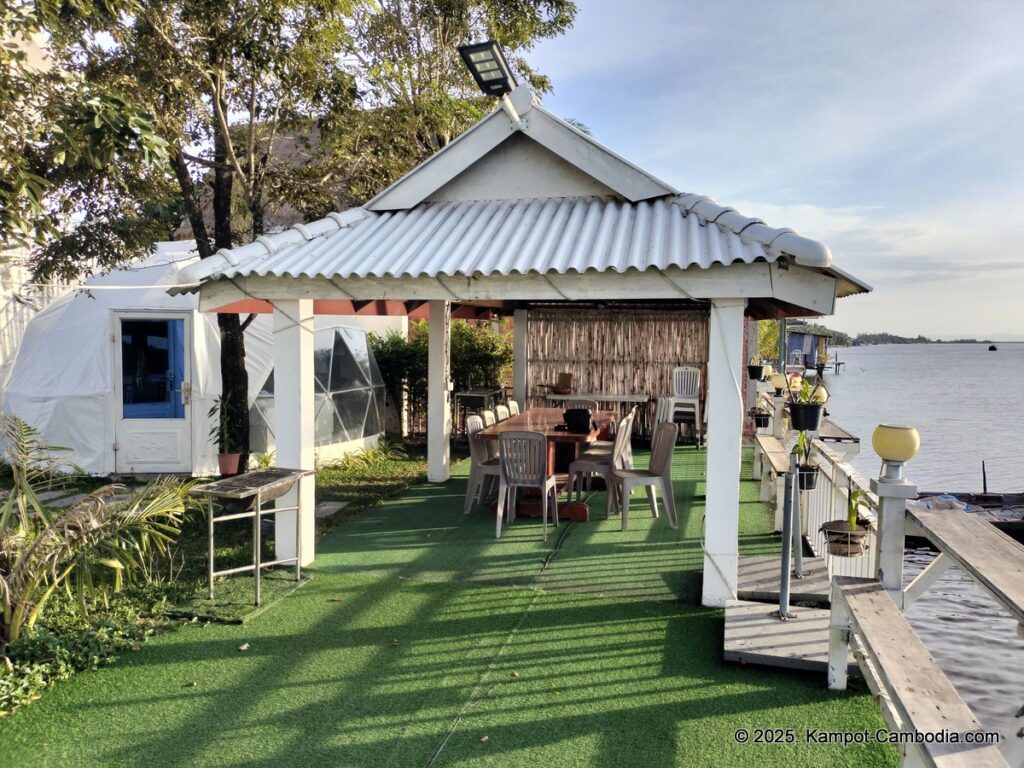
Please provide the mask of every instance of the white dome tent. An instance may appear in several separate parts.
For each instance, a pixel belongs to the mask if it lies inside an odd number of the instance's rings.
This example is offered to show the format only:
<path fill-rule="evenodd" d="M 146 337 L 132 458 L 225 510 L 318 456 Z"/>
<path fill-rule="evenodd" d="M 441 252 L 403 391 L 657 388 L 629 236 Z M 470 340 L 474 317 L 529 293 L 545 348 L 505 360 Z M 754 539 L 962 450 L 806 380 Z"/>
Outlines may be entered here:
<path fill-rule="evenodd" d="M 47 443 L 69 449 L 68 460 L 90 475 L 159 473 L 210 474 L 217 473 L 216 446 L 210 442 L 210 409 L 221 390 L 219 367 L 219 335 L 215 315 L 199 313 L 196 294 L 171 296 L 166 289 L 176 284 L 178 272 L 198 259 L 192 241 L 161 243 L 153 255 L 127 267 L 90 279 L 52 304 L 29 322 L 4 392 L 3 411 L 21 418 L 38 430 Z M 316 371 L 317 450 L 324 459 L 376 443 L 382 428 L 383 386 L 363 330 L 327 317 L 316 324 L 315 347 L 321 364 Z M 273 451 L 273 364 L 271 317 L 261 314 L 245 331 L 253 453 Z"/>

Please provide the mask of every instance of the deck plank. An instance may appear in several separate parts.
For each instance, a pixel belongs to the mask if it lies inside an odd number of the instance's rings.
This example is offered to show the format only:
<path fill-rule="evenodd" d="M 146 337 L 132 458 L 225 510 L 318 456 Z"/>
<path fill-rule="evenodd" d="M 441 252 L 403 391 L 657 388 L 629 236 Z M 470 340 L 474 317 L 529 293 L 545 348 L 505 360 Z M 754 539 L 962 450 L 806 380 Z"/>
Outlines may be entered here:
<path fill-rule="evenodd" d="M 755 436 L 755 440 L 764 456 L 767 458 L 775 474 L 783 474 L 789 471 L 790 461 L 789 454 L 784 448 L 780 440 L 772 436 L 760 434 Z"/>
<path fill-rule="evenodd" d="M 771 555 L 751 556 L 741 555 L 739 559 L 738 572 L 738 588 L 737 593 L 740 600 L 767 602 L 778 602 L 781 576 L 780 557 Z M 812 603 L 818 606 L 828 606 L 830 598 L 830 583 L 826 563 L 822 558 L 805 556 L 803 560 L 805 576 L 799 579 L 791 578 L 790 591 L 792 603 Z"/>
<path fill-rule="evenodd" d="M 833 581 L 838 597 L 844 601 L 849 611 L 853 629 L 873 662 L 881 681 L 904 722 L 919 734 L 982 732 L 982 726 L 945 675 L 886 590 L 875 580 L 838 576 Z M 921 746 L 937 766 L 944 768 L 982 768 L 987 765 L 1005 768 L 1006 764 L 997 746 L 988 745 L 932 743 Z"/>
<path fill-rule="evenodd" d="M 827 670 L 830 614 L 829 609 L 790 607 L 796 618 L 784 622 L 771 614 L 779 607 L 759 602 L 733 600 L 726 603 L 725 614 L 724 659 L 730 661 L 788 668 L 823 673 Z M 858 672 L 856 665 L 850 665 L 851 675 Z"/>
<path fill-rule="evenodd" d="M 974 577 L 1003 603 L 1019 622 L 1024 623 L 1024 546 L 1006 535 L 986 521 L 970 514 L 955 510 L 908 509 L 908 517 L 925 531 L 936 546 L 955 560 L 960 567 Z"/>

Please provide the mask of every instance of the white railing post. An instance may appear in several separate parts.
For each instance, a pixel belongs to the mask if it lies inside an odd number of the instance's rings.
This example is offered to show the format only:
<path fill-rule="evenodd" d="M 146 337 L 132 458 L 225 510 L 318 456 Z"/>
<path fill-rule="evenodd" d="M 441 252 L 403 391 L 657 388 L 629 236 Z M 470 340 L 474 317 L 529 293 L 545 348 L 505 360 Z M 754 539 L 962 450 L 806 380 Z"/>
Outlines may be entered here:
<path fill-rule="evenodd" d="M 780 440 L 784 437 L 785 433 L 783 425 L 783 413 L 785 402 L 783 394 L 773 395 L 773 404 L 774 408 L 773 417 L 773 436 Z"/>
<path fill-rule="evenodd" d="M 884 461 L 882 476 L 871 479 L 871 490 L 878 495 L 878 562 L 877 577 L 899 608 L 903 609 L 903 566 L 906 528 L 906 500 L 917 495 L 917 487 L 902 476 L 902 462 Z"/>

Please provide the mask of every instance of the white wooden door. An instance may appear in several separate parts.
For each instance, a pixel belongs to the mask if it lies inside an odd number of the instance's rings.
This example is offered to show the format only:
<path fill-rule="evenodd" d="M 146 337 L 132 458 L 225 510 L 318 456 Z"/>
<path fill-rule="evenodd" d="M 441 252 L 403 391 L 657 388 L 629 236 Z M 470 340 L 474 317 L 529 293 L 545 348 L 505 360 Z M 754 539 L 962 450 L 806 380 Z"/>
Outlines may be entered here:
<path fill-rule="evenodd" d="M 187 473 L 192 471 L 191 360 L 191 313 L 160 313 L 114 314 L 115 385 L 116 391 L 115 468 L 118 473 Z"/>

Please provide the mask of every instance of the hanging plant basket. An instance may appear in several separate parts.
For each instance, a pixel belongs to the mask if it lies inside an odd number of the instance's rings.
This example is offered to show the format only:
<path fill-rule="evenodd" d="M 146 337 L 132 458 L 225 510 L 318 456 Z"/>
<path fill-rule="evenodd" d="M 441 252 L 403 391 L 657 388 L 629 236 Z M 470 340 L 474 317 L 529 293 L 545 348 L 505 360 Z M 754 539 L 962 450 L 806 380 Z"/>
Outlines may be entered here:
<path fill-rule="evenodd" d="M 847 520 L 836 520 L 825 522 L 819 530 L 824 534 L 829 553 L 834 556 L 849 557 L 862 557 L 869 548 L 868 536 L 870 529 L 868 521 L 860 518 L 855 530 L 851 531 Z"/>
<path fill-rule="evenodd" d="M 815 466 L 809 465 L 798 465 L 798 486 L 800 491 L 815 490 L 817 479 L 819 469 Z"/>
<path fill-rule="evenodd" d="M 753 414 L 753 420 L 756 428 L 768 428 L 770 421 L 770 414 Z"/>
<path fill-rule="evenodd" d="M 824 404 L 806 403 L 790 403 L 789 408 L 792 429 L 799 431 L 806 431 L 815 432 L 819 430 L 821 420 L 824 410 Z"/>
<path fill-rule="evenodd" d="M 750 380 L 760 381 L 763 377 L 764 369 L 764 365 L 747 365 L 747 373 Z"/>

